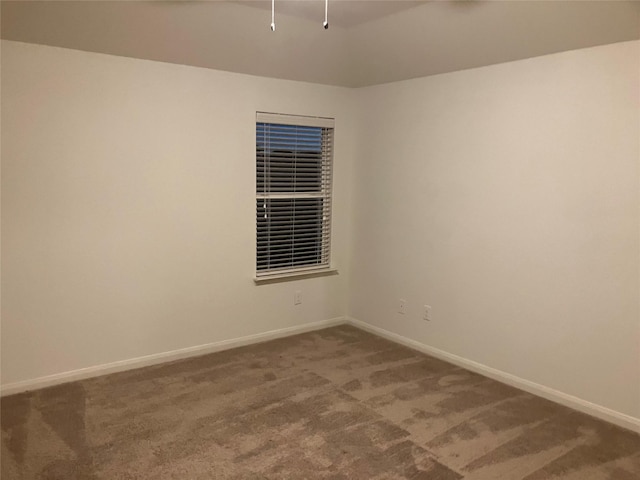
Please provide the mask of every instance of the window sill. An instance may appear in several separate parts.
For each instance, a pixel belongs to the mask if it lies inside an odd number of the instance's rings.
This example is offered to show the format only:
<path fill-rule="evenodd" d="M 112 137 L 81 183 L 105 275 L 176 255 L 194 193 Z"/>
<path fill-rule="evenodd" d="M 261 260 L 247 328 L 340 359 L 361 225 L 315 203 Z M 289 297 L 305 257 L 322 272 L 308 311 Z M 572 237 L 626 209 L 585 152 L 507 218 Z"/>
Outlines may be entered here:
<path fill-rule="evenodd" d="M 254 283 L 258 285 L 276 283 L 317 277 L 338 275 L 339 271 L 335 268 L 328 268 L 330 269 L 315 270 L 277 274 L 254 277 Z"/>

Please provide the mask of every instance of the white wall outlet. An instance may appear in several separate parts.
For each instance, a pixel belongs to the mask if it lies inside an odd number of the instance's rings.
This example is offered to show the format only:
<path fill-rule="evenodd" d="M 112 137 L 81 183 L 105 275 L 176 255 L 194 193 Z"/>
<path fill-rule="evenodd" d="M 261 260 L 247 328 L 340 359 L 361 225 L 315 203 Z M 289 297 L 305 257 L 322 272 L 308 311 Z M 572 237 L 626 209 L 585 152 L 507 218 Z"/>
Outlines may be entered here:
<path fill-rule="evenodd" d="M 427 321 L 431 321 L 432 319 L 432 307 L 429 305 L 424 305 L 423 310 L 423 320 Z"/>
<path fill-rule="evenodd" d="M 407 313 L 406 312 L 406 300 L 404 299 L 400 299 L 399 302 L 398 313 L 403 314 Z"/>
<path fill-rule="evenodd" d="M 294 296 L 294 305 L 298 305 L 302 303 L 302 295 L 301 291 L 297 290 L 299 291 L 295 291 Z"/>

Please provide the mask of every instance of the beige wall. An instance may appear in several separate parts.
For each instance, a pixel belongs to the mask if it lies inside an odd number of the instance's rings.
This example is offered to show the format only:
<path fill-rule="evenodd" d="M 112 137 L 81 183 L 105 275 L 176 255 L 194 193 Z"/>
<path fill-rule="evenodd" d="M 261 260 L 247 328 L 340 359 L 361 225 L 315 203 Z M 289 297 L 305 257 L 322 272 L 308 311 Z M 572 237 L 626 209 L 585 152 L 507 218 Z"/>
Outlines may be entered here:
<path fill-rule="evenodd" d="M 86 367 L 215 342 L 341 316 L 346 312 L 346 264 L 350 169 L 352 155 L 351 98 L 347 89 L 246 76 L 190 67 L 2 41 L 2 381 L 4 385 Z M 333 258 L 341 275 L 257 287 L 253 283 L 255 252 L 255 114 L 256 110 L 336 117 Z M 303 305 L 293 306 L 293 291 L 302 290 Z"/>
<path fill-rule="evenodd" d="M 199 345 L 350 314 L 355 318 L 456 355 L 640 419 L 640 256 L 639 222 L 640 42 L 622 43 L 364 89 L 353 90 L 239 75 L 202 69 L 2 41 L 2 384 Z M 252 283 L 254 264 L 254 111 L 336 116 L 334 258 L 341 275 L 258 287 Z M 424 303 L 433 305 L 433 321 L 420 320 Z M 407 315 L 396 314 L 398 298 L 408 299 Z M 303 290 L 304 305 L 293 307 L 293 291 Z"/>
<path fill-rule="evenodd" d="M 563 53 L 516 62 L 358 90 L 359 107 L 357 171 L 350 313 L 353 317 L 439 349 L 637 418 L 640 414 L 639 211 L 640 43 L 636 41 Z M 431 304 L 433 321 L 422 321 L 422 305 Z M 397 314 L 400 297 L 408 301 L 407 315 Z"/>

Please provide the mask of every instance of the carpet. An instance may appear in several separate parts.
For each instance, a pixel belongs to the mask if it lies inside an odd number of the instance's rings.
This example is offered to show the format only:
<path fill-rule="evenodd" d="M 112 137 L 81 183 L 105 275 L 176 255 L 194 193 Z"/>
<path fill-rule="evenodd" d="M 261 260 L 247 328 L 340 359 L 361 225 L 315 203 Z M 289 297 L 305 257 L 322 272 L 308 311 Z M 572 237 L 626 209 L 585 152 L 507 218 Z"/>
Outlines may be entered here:
<path fill-rule="evenodd" d="M 341 326 L 194 358 L 86 380 L 1 398 L 1 471 L 3 480 L 50 479 L 118 480 L 123 479 L 322 479 L 537 480 L 640 480 L 640 436 L 585 415 L 348 326 Z"/>

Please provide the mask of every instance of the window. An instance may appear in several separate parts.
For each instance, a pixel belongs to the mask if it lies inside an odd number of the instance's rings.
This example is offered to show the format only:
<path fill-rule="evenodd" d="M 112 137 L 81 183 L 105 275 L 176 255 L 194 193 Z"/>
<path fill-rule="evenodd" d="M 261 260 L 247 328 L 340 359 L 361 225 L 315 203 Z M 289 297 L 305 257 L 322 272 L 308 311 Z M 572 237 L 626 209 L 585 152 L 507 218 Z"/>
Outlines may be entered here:
<path fill-rule="evenodd" d="M 333 119 L 258 113 L 256 120 L 256 217 L 257 221 L 256 276 L 261 276 L 328 269 L 330 265 L 331 201 L 333 144 Z"/>

